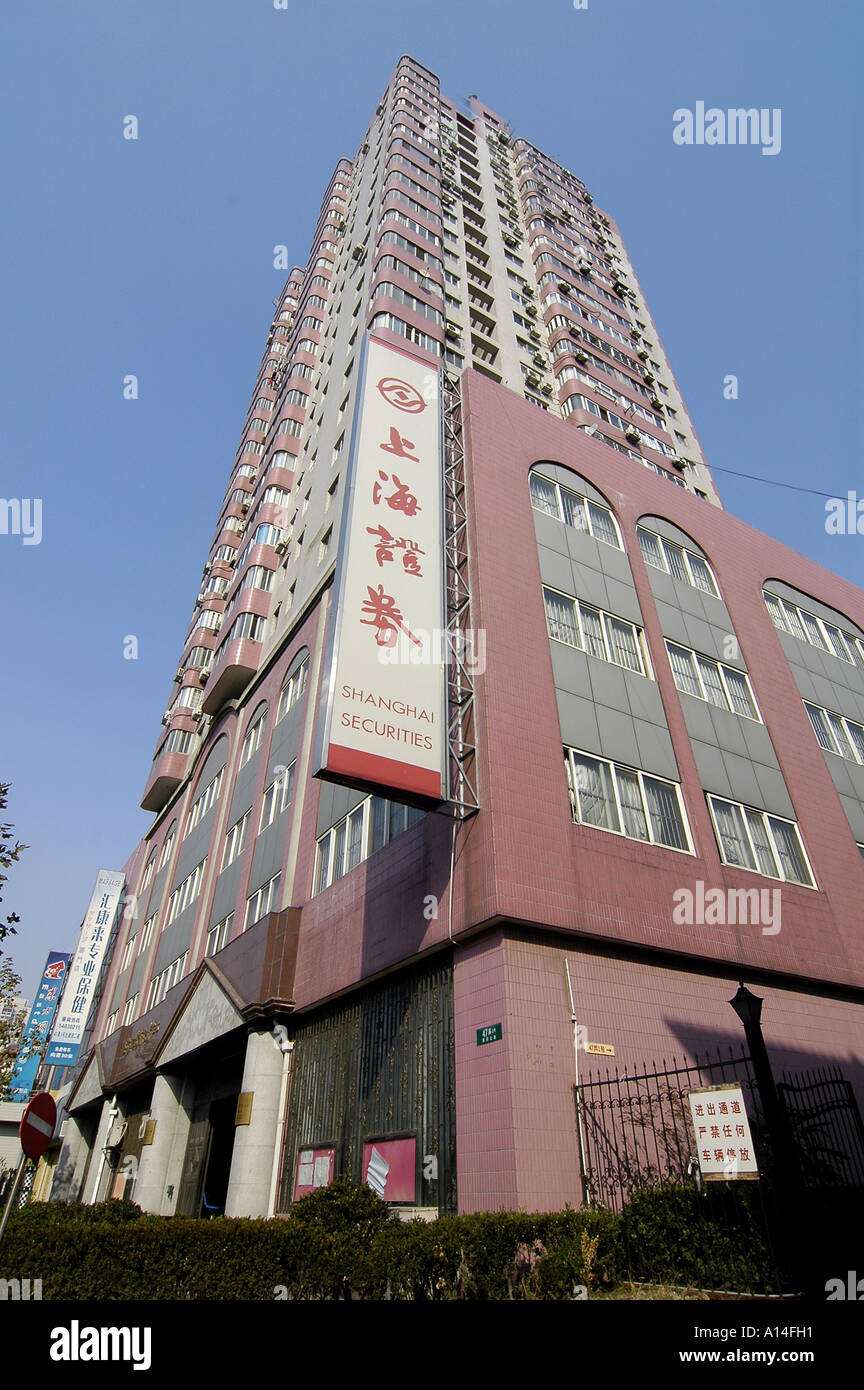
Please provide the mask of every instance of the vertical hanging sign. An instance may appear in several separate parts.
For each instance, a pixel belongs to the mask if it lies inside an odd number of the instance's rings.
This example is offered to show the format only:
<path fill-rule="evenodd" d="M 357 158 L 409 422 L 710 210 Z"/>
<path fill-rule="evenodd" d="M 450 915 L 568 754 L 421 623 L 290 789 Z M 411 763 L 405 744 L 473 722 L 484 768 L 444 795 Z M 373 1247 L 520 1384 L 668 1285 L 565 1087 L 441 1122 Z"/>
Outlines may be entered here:
<path fill-rule="evenodd" d="M 440 801 L 444 795 L 447 753 L 445 655 L 443 468 L 440 371 L 367 335 L 355 413 L 326 673 L 329 678 L 317 753 L 317 776 L 346 785 Z"/>
<path fill-rule="evenodd" d="M 15 1102 L 26 1102 L 29 1098 L 42 1057 L 42 1050 L 63 988 L 63 984 L 70 957 L 67 953 L 51 952 L 48 956 L 38 991 L 22 1036 L 17 1059 L 8 1083 L 8 1099 Z"/>
<path fill-rule="evenodd" d="M 82 927 L 76 951 L 67 978 L 58 1015 L 51 1031 L 49 1044 L 44 1059 L 47 1064 L 70 1066 L 75 1064 L 125 879 L 123 873 L 100 870 Z"/>

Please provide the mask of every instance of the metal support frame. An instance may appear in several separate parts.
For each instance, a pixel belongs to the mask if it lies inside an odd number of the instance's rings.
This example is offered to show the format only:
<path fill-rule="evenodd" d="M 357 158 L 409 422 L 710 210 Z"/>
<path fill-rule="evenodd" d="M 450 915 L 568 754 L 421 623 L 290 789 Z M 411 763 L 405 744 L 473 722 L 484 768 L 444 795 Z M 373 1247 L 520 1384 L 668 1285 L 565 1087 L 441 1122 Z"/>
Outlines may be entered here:
<path fill-rule="evenodd" d="M 459 380 L 444 373 L 442 377 L 442 399 L 444 434 L 445 583 L 446 605 L 445 651 L 447 692 L 448 746 L 447 801 L 441 809 L 459 820 L 465 820 L 479 810 L 476 775 L 474 663 L 476 659 L 476 635 L 473 628 L 469 562 L 468 521 L 466 501 L 461 394 Z"/>

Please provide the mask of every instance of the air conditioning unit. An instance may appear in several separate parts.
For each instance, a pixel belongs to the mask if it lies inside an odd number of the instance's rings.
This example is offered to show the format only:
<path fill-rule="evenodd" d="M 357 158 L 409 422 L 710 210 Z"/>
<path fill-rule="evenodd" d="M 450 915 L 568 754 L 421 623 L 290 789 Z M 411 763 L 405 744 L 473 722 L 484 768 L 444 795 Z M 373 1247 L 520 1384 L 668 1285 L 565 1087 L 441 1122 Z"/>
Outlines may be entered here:
<path fill-rule="evenodd" d="M 528 333 L 529 338 L 533 341 L 537 342 L 541 341 L 541 335 L 539 331 L 535 328 L 531 328 Z"/>
<path fill-rule="evenodd" d="M 538 312 L 536 306 L 532 304 L 526 304 L 525 307 L 525 312 L 531 317 L 536 317 Z"/>
<path fill-rule="evenodd" d="M 534 354 L 532 361 L 537 365 L 542 367 L 545 366 L 546 359 L 542 353 L 538 352 Z"/>
<path fill-rule="evenodd" d="M 644 347 L 639 348 L 637 352 L 637 356 L 643 361 L 647 361 L 650 357 L 650 353 L 648 349 Z"/>
<path fill-rule="evenodd" d="M 208 666 L 201 669 L 199 673 L 199 680 L 202 685 L 206 684 L 212 669 L 212 667 Z"/>
<path fill-rule="evenodd" d="M 365 253 L 364 248 L 362 244 L 357 244 L 353 249 L 351 254 L 353 260 L 359 260 Z"/>
<path fill-rule="evenodd" d="M 191 717 L 193 721 L 198 722 L 202 719 L 203 715 L 201 710 L 192 710 L 191 713 Z"/>
<path fill-rule="evenodd" d="M 525 376 L 525 380 L 528 385 L 535 387 L 540 385 L 540 378 L 535 372 L 527 372 Z"/>
<path fill-rule="evenodd" d="M 447 320 L 445 324 L 445 336 L 452 339 L 461 339 L 461 329 L 459 325 L 451 321 Z"/>
<path fill-rule="evenodd" d="M 289 542 L 286 540 L 280 540 L 275 547 L 277 554 L 282 555 L 287 553 L 289 546 Z"/>
<path fill-rule="evenodd" d="M 544 383 L 541 389 L 543 393 L 551 396 L 553 389 L 550 383 Z"/>
<path fill-rule="evenodd" d="M 629 426 L 625 432 L 625 436 L 630 442 L 637 444 L 641 442 L 642 438 L 640 431 L 633 426 Z"/>
<path fill-rule="evenodd" d="M 587 354 L 581 348 L 577 348 L 573 354 L 577 362 L 578 362 L 582 365 L 586 365 L 590 360 Z"/>
<path fill-rule="evenodd" d="M 643 379 L 648 386 L 652 384 L 657 380 L 653 373 L 649 371 L 645 371 L 643 374 Z"/>

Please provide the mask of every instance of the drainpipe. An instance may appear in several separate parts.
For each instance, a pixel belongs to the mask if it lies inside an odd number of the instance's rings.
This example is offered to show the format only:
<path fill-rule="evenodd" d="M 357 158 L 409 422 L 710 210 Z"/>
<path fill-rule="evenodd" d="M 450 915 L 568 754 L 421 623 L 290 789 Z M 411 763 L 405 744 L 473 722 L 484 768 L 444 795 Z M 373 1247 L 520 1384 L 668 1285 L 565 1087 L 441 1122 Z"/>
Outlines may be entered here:
<path fill-rule="evenodd" d="M 579 1063 L 578 1028 L 574 997 L 569 967 L 569 963 L 565 957 L 565 974 L 569 993 L 573 1031 L 577 1124 L 577 1137 L 579 1154 L 580 1172 L 584 1205 L 591 1205 L 590 1191 L 585 1177 L 585 1147 L 579 1091 Z"/>

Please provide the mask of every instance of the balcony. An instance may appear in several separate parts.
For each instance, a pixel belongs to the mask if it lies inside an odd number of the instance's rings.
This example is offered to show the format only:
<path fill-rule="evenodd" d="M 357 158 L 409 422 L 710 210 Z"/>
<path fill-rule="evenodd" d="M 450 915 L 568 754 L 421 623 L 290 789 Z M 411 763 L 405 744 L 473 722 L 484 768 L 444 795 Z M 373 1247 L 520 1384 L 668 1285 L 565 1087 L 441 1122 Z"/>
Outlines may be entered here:
<path fill-rule="evenodd" d="M 237 638 L 228 644 L 223 656 L 215 667 L 209 679 L 201 709 L 206 714 L 212 714 L 219 710 L 227 701 L 238 696 L 257 672 L 262 650 L 262 643 L 248 638 Z"/>
<path fill-rule="evenodd" d="M 140 804 L 143 809 L 158 813 L 166 804 L 186 775 L 190 754 L 172 751 L 158 754 L 154 761 Z"/>

